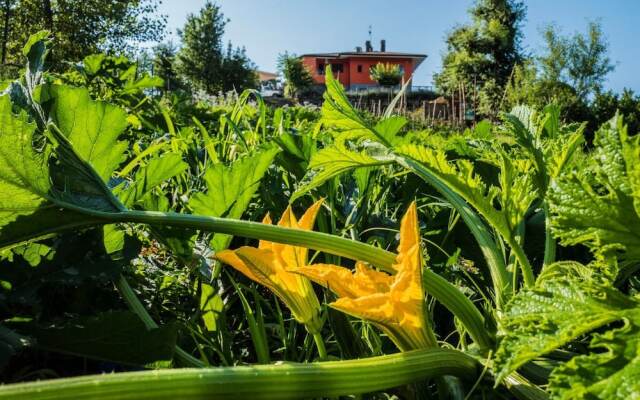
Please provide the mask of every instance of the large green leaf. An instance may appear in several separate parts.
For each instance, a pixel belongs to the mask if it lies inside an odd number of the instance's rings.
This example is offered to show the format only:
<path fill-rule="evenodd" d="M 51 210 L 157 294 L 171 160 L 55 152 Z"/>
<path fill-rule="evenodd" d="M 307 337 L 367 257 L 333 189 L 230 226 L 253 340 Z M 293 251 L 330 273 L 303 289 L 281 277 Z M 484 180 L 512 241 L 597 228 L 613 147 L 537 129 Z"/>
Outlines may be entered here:
<path fill-rule="evenodd" d="M 21 111 L 17 116 L 12 113 L 12 105 L 8 96 L 0 96 L 0 179 L 2 183 L 2 189 L 0 193 L 0 226 L 3 226 L 23 215 L 31 214 L 48 200 L 50 187 L 49 171 L 46 154 L 35 150 L 33 144 L 36 127 L 35 123 L 30 122 L 25 112 Z"/>
<path fill-rule="evenodd" d="M 324 94 L 324 100 L 322 108 L 322 121 L 329 126 L 339 129 L 343 134 L 355 138 L 368 138 L 389 145 L 395 141 L 396 135 L 405 122 L 407 121 L 400 117 L 391 117 L 382 120 L 373 128 L 350 103 L 340 82 L 334 79 L 330 66 L 327 66 L 325 74 L 326 76 L 326 90 Z"/>
<path fill-rule="evenodd" d="M 365 152 L 357 152 L 349 150 L 342 143 L 338 143 L 330 147 L 325 148 L 317 152 L 313 155 L 309 164 L 309 171 L 305 179 L 293 195 L 289 201 L 292 202 L 304 194 L 313 189 L 318 187 L 330 179 L 352 169 L 359 168 L 379 166 L 391 163 L 393 159 L 375 158 L 369 155 Z"/>
<path fill-rule="evenodd" d="M 110 177 L 113 170 L 123 159 L 126 143 L 116 141 L 117 137 L 126 126 L 126 114 L 121 110 L 102 102 L 92 101 L 85 90 L 58 86 L 46 86 L 41 88 L 39 99 L 50 107 L 49 114 L 55 122 L 49 124 L 49 130 L 42 132 L 23 110 L 15 115 L 9 96 L 0 96 L 0 144 L 0 184 L 4 188 L 0 197 L 0 247 L 10 246 L 21 241 L 33 239 L 66 230 L 97 223 L 99 219 L 81 214 L 83 209 L 116 212 L 124 208 L 122 204 L 114 197 L 104 181 Z"/>
<path fill-rule="evenodd" d="M 188 167 L 187 163 L 182 160 L 182 155 L 175 153 L 166 153 L 149 160 L 146 165 L 138 170 L 135 174 L 130 185 L 128 186 L 123 185 L 116 188 L 115 192 L 124 205 L 128 207 L 132 207 L 137 203 L 143 201 L 145 197 L 155 188 L 159 186 L 166 181 L 184 172 Z"/>
<path fill-rule="evenodd" d="M 544 156 L 541 134 L 545 124 L 539 121 L 539 117 L 530 107 L 518 106 L 513 109 L 510 113 L 504 116 L 504 121 L 510 133 L 515 137 L 516 141 L 531 157 L 534 162 L 536 173 L 536 179 L 537 185 L 543 196 L 548 185 L 548 177 L 547 168 Z"/>
<path fill-rule="evenodd" d="M 516 295 L 507 305 L 500 325 L 503 337 L 496 355 L 496 363 L 500 379 L 528 362 L 563 346 L 583 335 L 615 321 L 622 320 L 640 327 L 640 301 L 625 295 L 610 285 L 596 271 L 595 266 L 586 267 L 576 263 L 565 263 L 550 265 L 540 277 L 535 288 L 524 290 Z"/>
<path fill-rule="evenodd" d="M 631 400 L 640 399 L 640 328 L 636 325 L 626 324 L 623 328 L 611 330 L 604 333 L 595 335 L 590 346 L 595 350 L 606 350 L 601 352 L 578 356 L 566 363 L 556 368 L 551 375 L 549 388 L 554 398 L 566 400 L 573 399 L 619 399 Z"/>
<path fill-rule="evenodd" d="M 39 151 L 34 147 L 35 142 L 44 143 L 44 138 L 40 135 L 36 138 L 36 124 L 31 122 L 24 110 L 15 115 L 8 95 L 0 96 L 0 184 L 2 188 L 0 192 L 0 249 L 22 241 L 44 236 L 48 234 L 81 225 L 87 221 L 87 217 L 72 211 L 61 211 L 54 205 L 59 197 L 53 191 L 49 173 L 49 154 L 47 149 Z M 40 143 L 39 148 L 44 147 Z"/>
<path fill-rule="evenodd" d="M 638 137 L 629 138 L 620 116 L 616 116 L 597 131 L 594 143 L 596 147 L 590 157 L 589 163 L 585 167 L 561 174 L 552 184 L 550 194 L 550 204 L 553 215 L 552 224 L 555 233 L 564 245 L 585 244 L 596 254 L 613 248 L 621 251 L 620 258 L 629 261 L 640 261 L 640 186 L 637 178 L 640 173 L 640 146 Z"/>
<path fill-rule="evenodd" d="M 548 141 L 544 144 L 545 158 L 547 165 L 547 171 L 551 179 L 555 178 L 565 171 L 565 169 L 572 165 L 574 161 L 579 163 L 581 152 L 578 151 L 584 142 L 584 130 L 587 124 L 582 124 L 576 127 L 574 126 L 567 127 L 565 131 L 560 135 Z"/>
<path fill-rule="evenodd" d="M 484 221 L 474 212 L 470 210 L 469 205 L 476 210 L 512 249 L 523 271 L 524 280 L 527 285 L 533 285 L 534 279 L 530 263 L 521 245 L 517 240 L 519 227 L 526 213 L 536 196 L 526 160 L 511 161 L 508 155 L 498 150 L 497 161 L 500 166 L 499 180 L 500 186 L 487 186 L 474 170 L 474 164 L 468 160 L 463 159 L 452 162 L 448 161 L 445 153 L 439 150 L 417 145 L 403 144 L 395 148 L 395 153 L 405 158 L 402 162 L 425 178 L 441 192 L 461 214 L 463 219 L 476 238 L 484 253 L 490 267 L 496 293 L 500 293 L 509 284 L 500 252 L 495 246 L 493 237 Z"/>
<path fill-rule="evenodd" d="M 164 80 L 157 76 L 150 76 L 145 73 L 141 78 L 135 79 L 131 78 L 126 82 L 123 87 L 122 94 L 132 94 L 140 92 L 146 89 L 149 89 L 161 87 L 164 85 Z"/>
<path fill-rule="evenodd" d="M 50 42 L 51 32 L 43 30 L 31 35 L 28 40 L 23 49 L 23 55 L 27 57 L 26 69 L 24 79 L 26 86 L 22 87 L 22 95 L 28 98 L 27 103 L 34 104 L 32 94 L 35 89 L 41 82 L 44 72 L 44 64 L 50 48 Z M 42 118 L 41 110 L 36 110 L 37 114 Z"/>
<path fill-rule="evenodd" d="M 127 116 L 123 109 L 104 102 L 91 100 L 87 88 L 76 88 L 60 85 L 48 85 L 42 88 L 41 101 L 45 103 L 50 103 L 49 112 L 49 117 L 71 144 L 81 159 L 89 163 L 103 180 L 107 181 L 113 172 L 125 158 L 126 142 L 117 140 L 127 126 Z"/>
<path fill-rule="evenodd" d="M 196 214 L 217 217 L 240 218 L 248 206 L 263 177 L 279 150 L 274 146 L 248 157 L 242 158 L 227 166 L 221 163 L 215 164 L 208 169 L 205 175 L 205 180 L 207 184 L 207 193 L 196 193 L 188 203 Z M 231 236 L 227 235 L 215 234 L 211 242 L 214 249 L 219 250 L 225 249 Z"/>
<path fill-rule="evenodd" d="M 475 173 L 473 163 L 467 160 L 448 161 L 445 153 L 439 150 L 416 145 L 402 145 L 395 149 L 397 153 L 411 158 L 421 163 L 449 187 L 463 198 L 471 205 L 499 232 L 507 239 L 512 236 L 534 198 L 531 181 L 526 174 L 518 174 L 512 163 L 506 155 L 501 157 L 502 168 L 500 174 L 501 187 L 491 186 L 487 187 L 479 175 Z M 501 203 L 499 209 L 494 206 L 496 199 Z"/>
<path fill-rule="evenodd" d="M 202 315 L 202 319 L 208 331 L 215 332 L 218 328 L 219 315 L 224 307 L 222 296 L 214 290 L 214 288 L 210 284 L 202 283 L 201 288 L 200 307 Z"/>
<path fill-rule="evenodd" d="M 184 172 L 188 167 L 187 163 L 182 160 L 182 156 L 177 153 L 166 153 L 147 160 L 146 165 L 139 168 L 134 175 L 131 182 L 126 181 L 114 189 L 114 192 L 125 206 L 129 208 L 139 207 L 157 211 L 168 211 L 170 206 L 163 194 L 152 196 L 153 190 L 159 187 L 165 182 Z M 193 230 L 175 229 L 167 227 L 156 226 L 151 229 L 156 234 L 157 239 L 169 246 L 175 253 L 184 258 L 188 258 L 192 253 L 195 237 Z M 104 229 L 104 241 L 106 250 L 111 253 L 121 249 L 124 244 L 124 232 L 113 225 L 106 225 Z"/>

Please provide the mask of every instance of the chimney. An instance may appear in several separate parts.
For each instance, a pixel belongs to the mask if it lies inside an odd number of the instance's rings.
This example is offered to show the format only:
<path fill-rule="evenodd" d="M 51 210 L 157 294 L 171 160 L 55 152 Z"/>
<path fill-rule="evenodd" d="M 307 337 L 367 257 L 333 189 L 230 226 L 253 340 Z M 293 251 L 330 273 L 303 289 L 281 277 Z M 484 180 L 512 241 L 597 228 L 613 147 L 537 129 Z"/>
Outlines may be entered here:
<path fill-rule="evenodd" d="M 373 52 L 373 48 L 370 40 L 367 40 L 365 43 L 366 52 Z"/>
<path fill-rule="evenodd" d="M 362 47 L 360 46 L 356 46 L 355 50 L 356 50 L 357 53 L 361 53 L 362 51 Z"/>
<path fill-rule="evenodd" d="M 385 52 L 386 50 L 386 40 L 384 39 L 383 38 L 380 42 L 380 50 L 381 52 Z"/>

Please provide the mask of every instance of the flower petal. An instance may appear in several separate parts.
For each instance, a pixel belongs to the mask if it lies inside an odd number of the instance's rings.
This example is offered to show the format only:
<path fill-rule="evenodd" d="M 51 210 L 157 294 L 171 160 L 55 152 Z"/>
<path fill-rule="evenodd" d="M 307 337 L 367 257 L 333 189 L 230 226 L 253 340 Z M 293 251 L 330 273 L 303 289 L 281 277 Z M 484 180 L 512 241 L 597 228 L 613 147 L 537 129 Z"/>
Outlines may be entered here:
<path fill-rule="evenodd" d="M 367 292 L 363 292 L 358 282 L 354 277 L 351 271 L 345 268 L 328 264 L 314 264 L 314 265 L 297 268 L 295 272 L 305 276 L 312 281 L 317 283 L 329 289 L 335 293 L 340 297 L 355 297 L 370 294 Z"/>
<path fill-rule="evenodd" d="M 398 248 L 398 256 L 396 259 L 396 263 L 393 267 L 397 270 L 402 267 L 402 262 L 405 254 L 406 254 L 414 247 L 420 247 L 420 241 L 419 224 L 417 214 L 417 208 L 415 200 L 411 204 L 401 221 L 400 232 L 400 242 Z"/>
<path fill-rule="evenodd" d="M 278 267 L 274 261 L 273 252 L 269 250 L 265 250 L 257 249 L 253 247 L 243 246 L 236 250 L 235 252 L 238 258 L 242 260 L 249 270 L 256 276 L 265 280 L 269 280 L 271 284 L 273 281 L 273 277 L 278 274 Z"/>
<path fill-rule="evenodd" d="M 390 300 L 388 294 L 377 293 L 367 296 L 360 297 L 355 299 L 351 298 L 341 298 L 330 304 L 331 307 L 351 315 L 377 323 L 383 326 L 390 326 L 395 323 L 394 312 L 394 305 Z"/>
<path fill-rule="evenodd" d="M 378 271 L 361 262 L 357 262 L 355 268 L 356 269 L 355 278 L 362 283 L 362 285 L 370 288 L 370 292 L 388 292 L 392 283 L 394 278 L 386 273 Z"/>
<path fill-rule="evenodd" d="M 261 249 L 271 249 L 272 247 L 272 242 L 261 240 L 259 242 L 258 248 Z M 262 221 L 263 224 L 267 224 L 271 225 L 272 221 L 269 213 L 267 213 L 264 217 Z"/>
<path fill-rule="evenodd" d="M 285 227 L 294 228 L 298 228 L 298 223 L 297 219 L 294 214 L 290 205 L 289 205 L 283 213 L 280 219 L 277 224 L 278 226 Z"/>
<path fill-rule="evenodd" d="M 263 273 L 256 274 L 254 271 L 256 270 L 255 266 L 249 267 L 246 262 L 237 255 L 237 253 L 241 248 L 235 251 L 225 250 L 216 253 L 215 258 L 224 263 L 229 265 L 250 279 L 256 282 L 271 288 L 271 283 L 268 279 L 267 275 Z"/>
<path fill-rule="evenodd" d="M 280 243 L 273 242 L 271 246 L 277 258 L 281 264 L 287 266 L 287 268 L 295 268 L 303 266 L 306 264 L 307 249 Z M 289 205 L 282 215 L 277 225 L 283 227 L 299 229 L 298 222 Z"/>
<path fill-rule="evenodd" d="M 283 265 L 273 256 L 273 252 L 266 250 L 261 250 L 250 247 L 242 247 L 236 251 L 238 255 L 252 271 L 256 276 L 263 275 L 270 283 L 271 287 L 277 287 L 278 290 L 303 296 L 307 295 L 307 291 L 312 291 L 311 285 L 307 282 L 304 286 L 304 277 L 287 271 Z"/>
<path fill-rule="evenodd" d="M 288 306 L 297 321 L 304 324 L 309 332 L 316 333 L 322 328 L 322 320 L 319 315 L 320 305 L 312 286 L 308 279 L 291 271 L 306 265 L 307 248 L 260 240 L 258 248 L 250 247 L 242 247 L 234 251 L 224 251 L 217 254 L 217 258 L 233 267 L 251 279 L 268 288 Z M 317 202 L 306 211 L 301 222 L 303 229 L 311 230 L 321 203 Z M 301 228 L 289 205 L 278 222 L 279 226 L 297 229 Z M 261 222 L 267 224 L 273 223 L 268 213 Z"/>
<path fill-rule="evenodd" d="M 311 230 L 313 228 L 316 218 L 324 199 L 320 199 L 314 203 L 311 207 L 309 207 L 300 219 L 298 223 L 300 229 Z"/>
<path fill-rule="evenodd" d="M 398 272 L 394 277 L 394 281 L 391 287 L 390 297 L 396 308 L 396 319 L 400 326 L 423 329 L 427 324 L 425 317 L 424 292 L 422 284 L 422 258 L 416 206 L 414 201 L 401 221 L 401 236 L 399 248 L 400 253 L 397 258 L 394 267 Z"/>
<path fill-rule="evenodd" d="M 381 292 L 382 293 L 389 292 L 393 278 L 386 274 L 372 269 L 365 264 L 357 262 L 355 274 L 349 269 L 329 264 L 316 264 L 299 268 L 294 271 L 303 275 L 313 281 L 329 289 L 341 297 L 355 298 Z"/>

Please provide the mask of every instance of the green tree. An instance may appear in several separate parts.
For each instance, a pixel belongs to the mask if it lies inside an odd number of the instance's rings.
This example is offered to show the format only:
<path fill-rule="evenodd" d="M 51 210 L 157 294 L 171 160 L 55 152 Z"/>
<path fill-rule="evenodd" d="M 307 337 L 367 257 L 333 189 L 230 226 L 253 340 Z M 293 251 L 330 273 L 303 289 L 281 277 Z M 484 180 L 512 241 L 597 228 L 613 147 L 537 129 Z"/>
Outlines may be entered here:
<path fill-rule="evenodd" d="M 454 93 L 463 86 L 467 93 L 477 92 L 478 101 L 478 112 L 490 116 L 496 116 L 503 97 L 504 89 L 512 73 L 514 66 L 522 60 L 521 47 L 521 25 L 526 13 L 525 5 L 520 0 L 477 0 L 475 4 L 469 11 L 472 18 L 471 24 L 456 27 L 446 38 L 447 50 L 443 57 L 442 71 L 434 76 L 437 89 L 446 94 Z"/>
<path fill-rule="evenodd" d="M 163 91 L 166 92 L 185 89 L 185 87 L 176 70 L 176 59 L 177 49 L 173 42 L 169 41 L 170 42 L 158 44 L 154 49 L 153 68 L 153 75 L 161 78 L 164 80 Z"/>
<path fill-rule="evenodd" d="M 178 32 L 184 44 L 177 55 L 177 68 L 179 73 L 196 88 L 212 93 L 219 90 L 219 82 L 221 74 L 222 54 L 223 50 L 222 39 L 227 21 L 218 6 L 207 2 L 198 15 L 190 14 L 187 18 L 184 28 Z"/>
<path fill-rule="evenodd" d="M 621 94 L 617 94 L 611 91 L 597 93 L 594 97 L 591 107 L 591 125 L 595 127 L 599 126 L 614 116 L 618 111 L 623 117 L 628 127 L 629 134 L 635 134 L 640 133 L 640 96 L 636 95 L 631 89 L 624 89 Z"/>
<path fill-rule="evenodd" d="M 2 3 L 2 7 L 0 10 L 1 19 L 2 23 L 2 34 L 0 48 L 0 64 L 5 64 L 7 60 L 7 55 L 9 36 L 11 32 L 11 26 L 12 16 L 16 4 L 16 0 L 4 0 Z"/>
<path fill-rule="evenodd" d="M 220 91 L 237 90 L 239 91 L 249 87 L 255 87 L 257 82 L 255 67 L 248 58 L 243 49 L 235 48 L 229 43 L 225 50 L 222 43 L 225 27 L 229 20 L 224 17 L 219 5 L 207 2 L 197 15 L 190 13 L 184 27 L 179 33 L 184 44 L 177 55 L 177 71 L 194 89 L 203 91 L 209 94 L 214 94 Z"/>
<path fill-rule="evenodd" d="M 506 89 L 503 110 L 508 110 L 517 105 L 525 104 L 540 109 L 550 102 L 554 102 L 560 106 L 563 118 L 572 121 L 590 121 L 590 128 L 594 129 L 614 116 L 619 100 L 631 105 L 633 96 L 626 92 L 621 98 L 611 93 L 601 95 L 602 86 L 607 74 L 614 69 L 608 56 L 608 46 L 600 25 L 591 21 L 585 34 L 576 33 L 570 36 L 563 36 L 555 25 L 548 25 L 542 31 L 545 47 L 539 56 L 530 58 L 517 65 Z M 594 112 L 606 115 L 601 117 L 593 115 Z M 632 114 L 632 107 L 628 105 L 627 110 Z"/>
<path fill-rule="evenodd" d="M 589 22 L 586 33 L 575 33 L 571 36 L 563 36 L 556 25 L 548 25 L 543 32 L 546 45 L 546 49 L 544 53 L 539 59 L 543 79 L 547 81 L 556 81 L 563 82 L 573 87 L 579 97 L 590 97 L 602 90 L 602 85 L 607 75 L 615 69 L 608 55 L 608 45 L 600 24 L 596 22 Z"/>
<path fill-rule="evenodd" d="M 535 59 L 530 58 L 517 65 L 505 90 L 505 95 L 502 107 L 503 111 L 510 111 L 514 106 L 527 105 L 542 110 L 547 104 L 554 103 L 560 106 L 562 117 L 572 121 L 582 121 L 590 119 L 588 104 L 576 91 L 572 86 L 560 80 L 550 79 L 541 72 L 542 68 L 537 64 Z"/>
<path fill-rule="evenodd" d="M 233 47 L 231 43 L 228 43 L 225 56 L 222 60 L 222 91 L 234 90 L 239 91 L 249 88 L 256 88 L 258 85 L 257 67 L 251 61 L 246 54 L 246 48 Z"/>
<path fill-rule="evenodd" d="M 0 10 L 0 20 L 3 24 L 1 40 L 2 58 L 3 64 L 21 64 L 21 49 L 31 33 L 44 29 L 51 32 L 56 44 L 48 58 L 55 69 L 65 68 L 60 61 L 67 60 L 79 60 L 88 55 L 102 51 L 133 53 L 136 43 L 162 39 L 167 17 L 156 14 L 160 0 L 126 0 L 116 1 L 94 0 L 3 0 Z"/>
<path fill-rule="evenodd" d="M 314 82 L 310 73 L 300 58 L 293 54 L 286 52 L 279 55 L 278 60 L 278 70 L 285 80 L 284 95 L 291 98 L 296 98 L 307 90 L 313 86 Z"/>

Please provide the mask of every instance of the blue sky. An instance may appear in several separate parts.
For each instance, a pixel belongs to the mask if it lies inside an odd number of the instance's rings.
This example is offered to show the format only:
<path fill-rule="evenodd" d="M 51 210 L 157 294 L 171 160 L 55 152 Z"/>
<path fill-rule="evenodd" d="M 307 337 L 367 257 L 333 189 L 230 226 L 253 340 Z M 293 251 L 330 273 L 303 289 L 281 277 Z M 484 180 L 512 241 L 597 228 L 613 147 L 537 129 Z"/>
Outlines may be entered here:
<path fill-rule="evenodd" d="M 424 53 L 429 56 L 416 72 L 414 85 L 431 85 L 432 75 L 441 67 L 441 55 L 445 48 L 444 38 L 454 25 L 470 21 L 466 11 L 474 1 L 467 0 L 218 0 L 226 17 L 231 20 L 226 29 L 226 40 L 246 47 L 247 53 L 260 69 L 275 72 L 277 54 L 286 51 L 298 53 L 353 50 L 356 45 L 363 45 L 368 36 L 368 26 L 372 24 L 372 35 L 375 49 L 379 46 L 379 39 L 387 39 L 387 50 Z M 610 55 L 617 68 L 610 75 L 605 87 L 618 91 L 626 86 L 640 93 L 640 47 L 636 41 L 640 40 L 640 0 L 527 0 L 528 13 L 524 26 L 524 49 L 533 53 L 542 47 L 540 28 L 553 21 L 566 33 L 585 30 L 589 20 L 600 20 L 610 45 Z M 168 28 L 177 43 L 176 30 L 182 27 L 189 13 L 197 13 L 205 0 L 164 0 L 160 11 L 168 16 Z"/>

